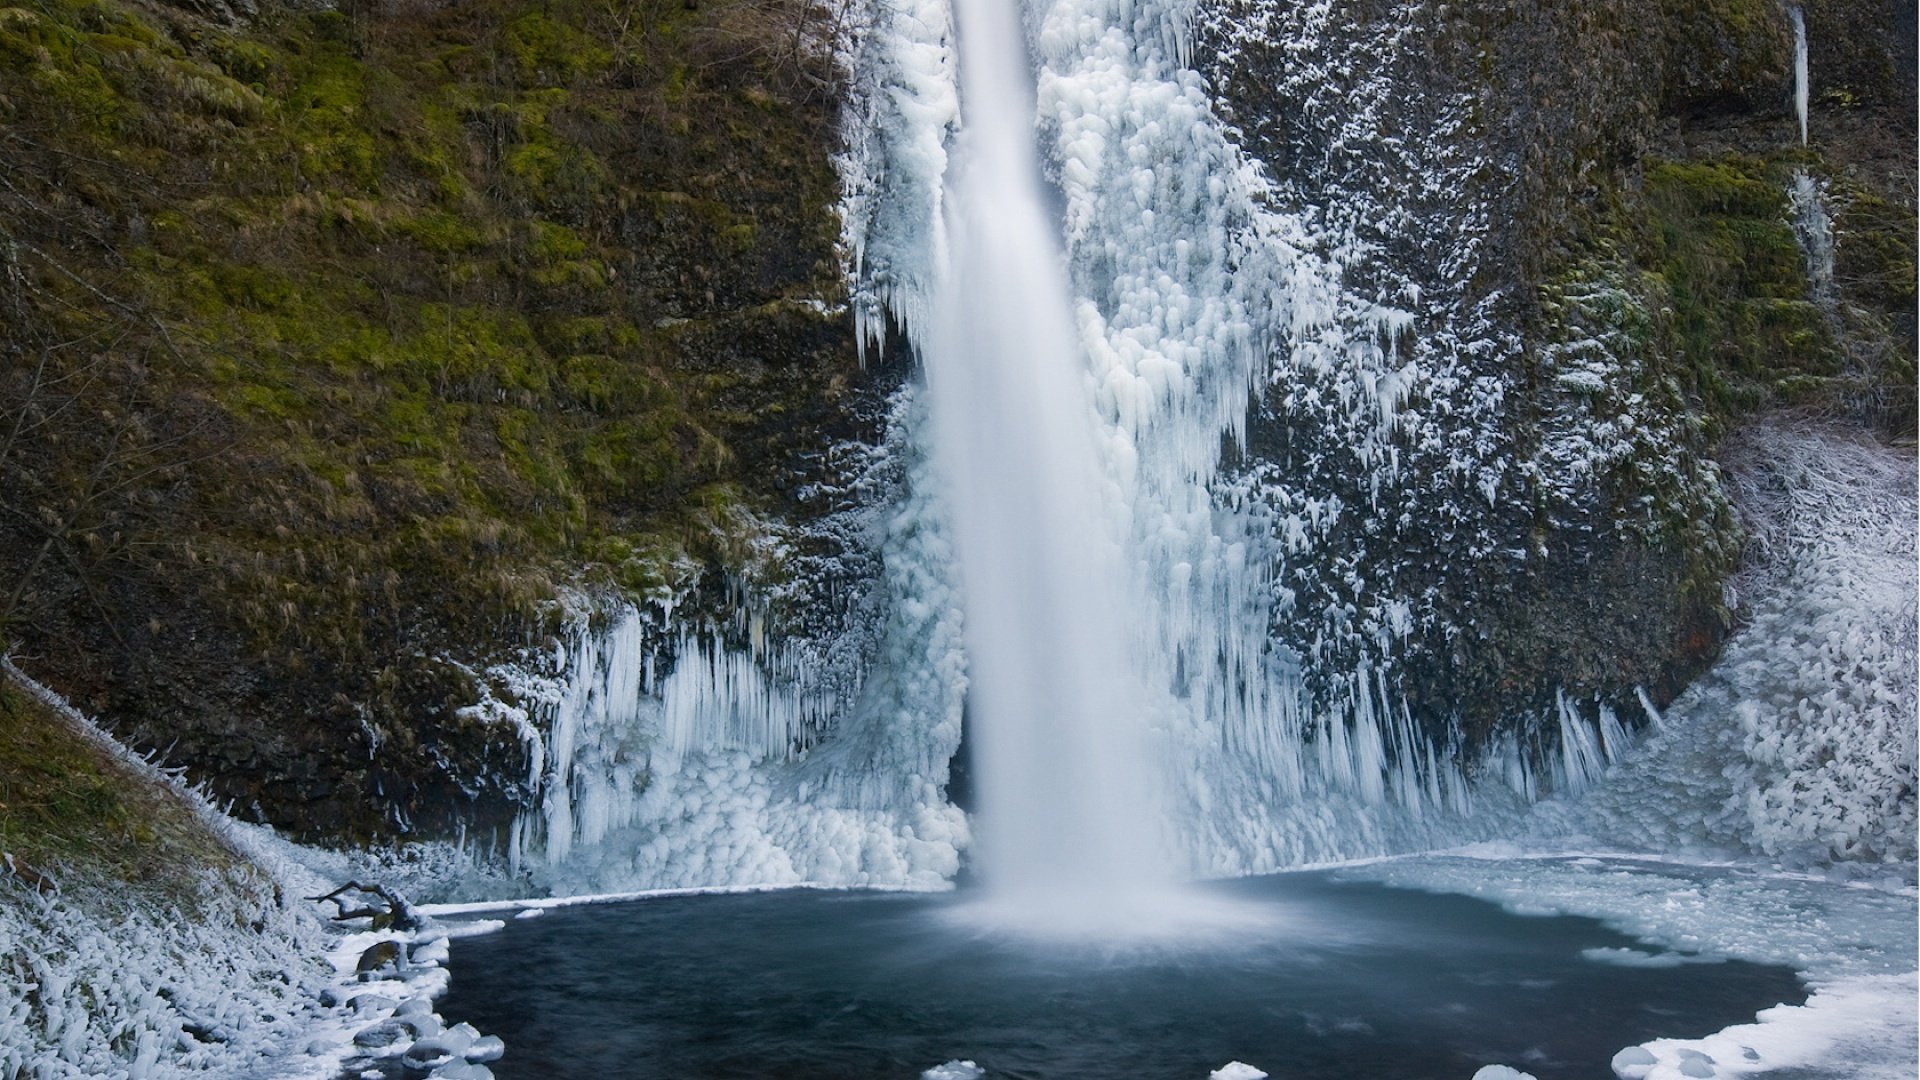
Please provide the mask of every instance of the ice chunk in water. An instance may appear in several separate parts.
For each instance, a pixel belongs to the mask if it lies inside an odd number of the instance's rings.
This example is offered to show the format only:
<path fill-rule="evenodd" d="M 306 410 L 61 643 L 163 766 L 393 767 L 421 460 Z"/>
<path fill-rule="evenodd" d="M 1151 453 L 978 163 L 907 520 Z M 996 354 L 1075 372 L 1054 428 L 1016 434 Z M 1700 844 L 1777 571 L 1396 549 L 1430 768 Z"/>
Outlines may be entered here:
<path fill-rule="evenodd" d="M 1640 1046 L 1632 1046 L 1619 1051 L 1611 1060 L 1611 1067 L 1616 1076 L 1622 1080 L 1643 1080 L 1659 1061 L 1651 1052 Z"/>

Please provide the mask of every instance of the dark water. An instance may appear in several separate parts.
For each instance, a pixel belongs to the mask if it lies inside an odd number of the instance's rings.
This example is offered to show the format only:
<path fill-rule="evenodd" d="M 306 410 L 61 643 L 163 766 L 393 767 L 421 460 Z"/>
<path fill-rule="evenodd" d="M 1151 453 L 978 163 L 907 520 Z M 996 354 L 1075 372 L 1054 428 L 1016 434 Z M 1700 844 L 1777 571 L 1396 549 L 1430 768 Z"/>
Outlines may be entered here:
<path fill-rule="evenodd" d="M 951 1058 L 973 1059 L 994 1078 L 1196 1080 L 1233 1059 L 1256 1065 L 1280 1080 L 1468 1079 L 1482 1064 L 1507 1063 L 1544 1079 L 1612 1077 L 1607 1063 L 1619 1048 L 1658 1036 L 1693 1037 L 1750 1020 L 1758 1009 L 1806 998 L 1792 971 L 1737 962 L 1625 968 L 1582 958 L 1584 948 L 1648 948 L 1584 918 L 1513 916 L 1483 901 L 1351 883 L 1308 872 L 1222 884 L 1208 891 L 1253 906 L 1264 927 L 1137 949 L 1047 944 L 982 930 L 955 916 L 970 898 L 810 891 L 682 898 L 560 909 L 488 936 L 458 941 L 451 956 L 452 990 L 439 1011 L 504 1037 L 509 1053 L 493 1067 L 501 1078 L 666 1078 L 670 1080 L 908 1080 Z"/>

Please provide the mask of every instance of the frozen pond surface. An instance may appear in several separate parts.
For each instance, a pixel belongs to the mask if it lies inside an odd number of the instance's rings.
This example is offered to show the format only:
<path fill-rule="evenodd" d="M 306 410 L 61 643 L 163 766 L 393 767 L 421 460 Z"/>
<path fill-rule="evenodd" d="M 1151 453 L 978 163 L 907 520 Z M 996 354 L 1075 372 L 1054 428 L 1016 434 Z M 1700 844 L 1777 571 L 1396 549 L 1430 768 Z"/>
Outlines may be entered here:
<path fill-rule="evenodd" d="M 452 957 L 452 990 L 442 1009 L 506 1038 L 508 1055 L 493 1067 L 502 1078 L 910 1078 L 954 1058 L 977 1061 L 991 1078 L 1199 1078 L 1235 1059 L 1289 1079 L 1379 1077 L 1465 1079 L 1489 1063 L 1511 1064 L 1542 1079 L 1607 1077 L 1616 1050 L 1657 1037 L 1700 1037 L 1753 1019 L 1757 1010 L 1807 997 L 1792 969 L 1665 951 L 1582 917 L 1517 915 L 1484 900 L 1384 886 L 1337 873 L 1306 872 L 1208 885 L 1199 902 L 1210 916 L 1196 928 L 1131 944 L 1043 941 L 989 929 L 969 916 L 973 896 L 811 891 L 681 897 L 553 909 L 540 918 L 510 920 L 504 932 L 460 942 Z"/>

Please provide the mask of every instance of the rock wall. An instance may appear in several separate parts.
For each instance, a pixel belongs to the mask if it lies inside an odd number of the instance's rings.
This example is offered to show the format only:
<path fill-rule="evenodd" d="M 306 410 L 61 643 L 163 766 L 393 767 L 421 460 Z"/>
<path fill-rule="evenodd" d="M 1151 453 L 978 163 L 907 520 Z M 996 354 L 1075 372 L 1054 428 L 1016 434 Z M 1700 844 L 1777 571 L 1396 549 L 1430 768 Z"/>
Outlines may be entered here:
<path fill-rule="evenodd" d="M 1329 672 L 1387 668 L 1431 735 L 1474 743 L 1530 726 L 1561 691 L 1637 714 L 1635 687 L 1669 700 L 1711 659 L 1732 618 L 1720 590 L 1742 543 L 1713 459 L 1721 436 L 1759 412 L 1787 408 L 1834 413 L 1912 437 L 1912 130 L 1910 45 L 1886 32 L 1893 5 L 1809 6 L 1816 102 L 1812 146 L 1801 148 L 1793 112 L 1793 28 L 1786 9 L 1771 2 L 1506 4 L 1283 3 L 1223 0 L 1199 6 L 1197 55 L 1241 144 L 1269 174 L 1276 204 L 1318 214 L 1318 246 L 1343 261 L 1345 281 L 1406 318 L 1380 334 L 1397 359 L 1398 409 L 1384 447 L 1351 404 L 1376 388 L 1284 356 L 1251 421 L 1241 467 L 1280 506 L 1324 508 L 1278 572 L 1286 597 L 1273 636 Z M 1845 272 L 1836 298 L 1814 288 L 1788 196 L 1799 170 L 1818 178 L 1838 216 L 1839 258 L 1877 264 Z M 1821 56 L 1860 57 L 1822 70 Z"/>
<path fill-rule="evenodd" d="M 737 649 L 771 636 L 821 642 L 863 632 L 878 564 L 872 535 L 812 525 L 900 495 L 859 482 L 910 361 L 897 350 L 858 361 L 839 246 L 841 82 L 827 51 L 841 15 L 781 0 L 665 4 L 356 2 L 335 9 L 52 0 L 0 18 L 0 638 L 24 667 L 253 817 L 333 840 L 487 834 L 533 799 L 525 733 L 484 708 L 486 669 L 554 640 L 568 595 L 628 600 Z M 1353 340 L 1372 339 L 1382 362 L 1368 373 L 1319 365 L 1271 326 L 1272 365 L 1219 485 L 1261 500 L 1302 535 L 1280 538 L 1271 633 L 1331 701 L 1384 673 L 1433 741 L 1459 751 L 1529 728 L 1561 692 L 1620 705 L 1671 698 L 1712 656 L 1733 618 L 1721 588 L 1741 545 L 1713 463 L 1721 438 L 1763 410 L 1811 410 L 1910 439 L 1914 420 L 1914 64 L 1911 8 L 1847 0 L 1808 3 L 1813 143 L 1797 144 L 1791 21 L 1774 0 L 1586 0 L 1554 5 L 1206 0 L 1195 8 L 1193 56 L 1274 208 L 1312 225 L 1296 240 L 1338 271 Z M 1829 223 L 1833 284 L 1820 287 L 1794 187 L 1804 175 Z"/>
<path fill-rule="evenodd" d="M 819 493 L 845 487 L 839 442 L 878 442 L 898 364 L 856 361 L 838 258 L 835 73 L 814 10 L 775 3 L 599 5 L 357 3 L 184 10 L 108 0 L 64 0 L 0 14 L 0 583 L 0 638 L 24 667 L 252 817 L 313 837 L 450 836 L 504 822 L 528 796 L 521 733 L 462 708 L 483 695 L 473 672 L 555 632 L 564 595 L 675 596 L 695 621 L 744 626 L 733 581 L 765 522 L 803 521 L 835 510 Z M 840 609 L 798 602 L 783 617 L 831 624 Z M 808 566 L 833 561 L 816 537 Z"/>

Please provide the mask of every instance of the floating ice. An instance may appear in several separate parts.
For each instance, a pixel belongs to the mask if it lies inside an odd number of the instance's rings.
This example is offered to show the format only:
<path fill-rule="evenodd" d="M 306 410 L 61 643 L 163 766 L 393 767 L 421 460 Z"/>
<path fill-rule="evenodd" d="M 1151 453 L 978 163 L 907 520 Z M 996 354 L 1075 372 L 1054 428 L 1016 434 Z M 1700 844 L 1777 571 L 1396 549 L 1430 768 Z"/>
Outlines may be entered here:
<path fill-rule="evenodd" d="M 1581 950 L 1582 957 L 1592 962 L 1623 967 L 1648 968 L 1670 968 L 1690 964 L 1707 964 L 1725 962 L 1722 957 L 1689 955 L 1671 952 L 1654 953 L 1624 948 L 1590 948 Z"/>

